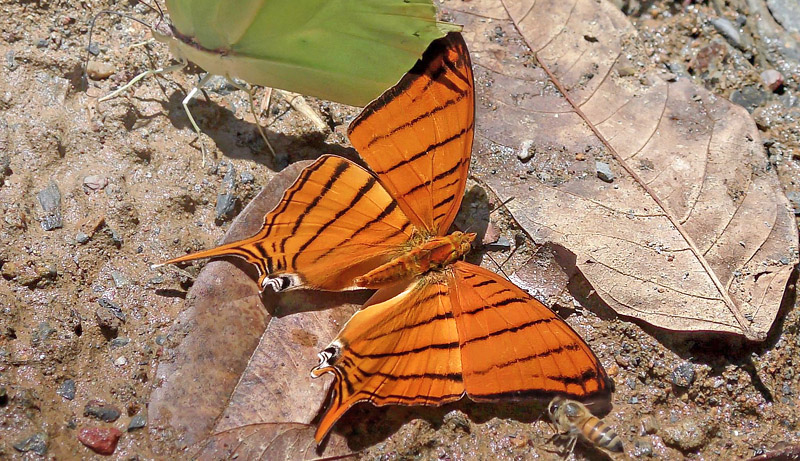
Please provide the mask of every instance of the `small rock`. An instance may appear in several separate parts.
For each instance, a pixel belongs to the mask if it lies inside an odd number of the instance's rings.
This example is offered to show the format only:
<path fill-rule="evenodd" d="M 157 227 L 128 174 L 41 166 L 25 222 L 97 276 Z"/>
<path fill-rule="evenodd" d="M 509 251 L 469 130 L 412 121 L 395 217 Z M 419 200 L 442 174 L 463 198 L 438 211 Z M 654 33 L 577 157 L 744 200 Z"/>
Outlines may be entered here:
<path fill-rule="evenodd" d="M 468 418 L 461 411 L 457 410 L 453 410 L 443 416 L 443 423 L 450 426 L 454 429 L 457 429 L 469 433 L 471 429 Z"/>
<path fill-rule="evenodd" d="M 772 69 L 763 72 L 760 74 L 763 83 L 769 90 L 774 92 L 778 90 L 782 87 L 784 83 L 784 79 L 782 75 L 779 71 Z"/>
<path fill-rule="evenodd" d="M 240 181 L 245 184 L 249 184 L 254 182 L 256 180 L 255 179 L 254 175 L 250 172 L 244 172 L 240 174 Z"/>
<path fill-rule="evenodd" d="M 116 287 L 120 288 L 128 284 L 128 281 L 126 277 L 121 272 L 117 271 L 112 271 L 111 276 L 113 280 Z"/>
<path fill-rule="evenodd" d="M 495 242 L 489 243 L 486 247 L 491 250 L 496 251 L 505 251 L 511 249 L 511 243 L 508 238 L 504 236 L 500 236 Z"/>
<path fill-rule="evenodd" d="M 119 367 L 121 367 L 127 365 L 128 362 L 126 357 L 124 356 L 119 356 L 114 362 L 115 365 Z"/>
<path fill-rule="evenodd" d="M 215 208 L 216 216 L 216 220 L 223 220 L 223 218 L 231 218 L 233 215 L 237 200 L 237 197 L 232 194 L 223 193 L 225 194 L 218 194 Z"/>
<path fill-rule="evenodd" d="M 117 420 L 121 414 L 120 410 L 111 405 L 99 400 L 90 400 L 85 406 L 83 415 L 92 417 L 109 423 Z"/>
<path fill-rule="evenodd" d="M 107 309 L 103 307 L 98 307 L 95 311 L 96 320 L 98 325 L 107 337 L 112 337 L 117 336 L 118 330 L 122 323 L 120 319 Z"/>
<path fill-rule="evenodd" d="M 604 162 L 596 161 L 596 172 L 598 178 L 605 182 L 610 183 L 614 181 L 615 177 L 608 164 Z"/>
<path fill-rule="evenodd" d="M 715 28 L 721 35 L 727 39 L 729 43 L 742 51 L 743 48 L 741 36 L 735 25 L 725 18 L 712 18 L 710 21 Z"/>
<path fill-rule="evenodd" d="M 41 222 L 42 228 L 47 231 L 63 227 L 60 208 L 61 202 L 61 196 L 60 191 L 56 183 L 51 181 L 48 186 L 37 194 L 37 198 L 44 212 L 44 216 Z"/>
<path fill-rule="evenodd" d="M 647 415 L 641 419 L 641 429 L 644 434 L 654 434 L 658 432 L 659 426 L 658 421 L 655 416 L 651 415 Z"/>
<path fill-rule="evenodd" d="M 712 424 L 698 424 L 698 422 L 690 418 L 685 418 L 676 423 L 665 428 L 661 432 L 662 438 L 665 444 L 686 453 L 695 451 L 703 447 L 707 442 L 707 431 L 711 432 L 717 428 Z"/>
<path fill-rule="evenodd" d="M 520 161 L 525 162 L 529 161 L 535 154 L 535 149 L 533 149 L 533 142 L 534 141 L 530 140 L 523 141 L 517 154 Z"/>
<path fill-rule="evenodd" d="M 634 441 L 633 448 L 633 456 L 638 458 L 646 456 L 653 456 L 653 445 L 652 441 L 648 438 L 638 438 Z"/>
<path fill-rule="evenodd" d="M 794 214 L 797 216 L 800 216 L 800 192 L 794 191 L 785 194 L 791 203 L 794 210 Z"/>
<path fill-rule="evenodd" d="M 130 338 L 124 337 L 117 337 L 119 338 L 114 338 L 111 342 L 111 347 L 113 348 L 117 348 L 125 346 L 130 343 Z"/>
<path fill-rule="evenodd" d="M 126 314 L 122 310 L 120 306 L 113 302 L 109 300 L 104 298 L 99 298 L 98 302 L 101 306 L 113 313 L 113 315 L 123 322 L 127 321 L 126 320 Z"/>
<path fill-rule="evenodd" d="M 741 89 L 733 92 L 730 97 L 730 101 L 745 108 L 751 113 L 765 102 L 767 95 L 763 90 L 754 85 L 748 85 Z"/>
<path fill-rule="evenodd" d="M 67 400 L 73 400 L 75 396 L 76 392 L 76 386 L 74 380 L 70 379 L 66 379 L 57 390 L 56 393 L 61 396 Z"/>
<path fill-rule="evenodd" d="M 6 66 L 9 71 L 13 71 L 18 67 L 15 58 L 15 51 L 13 50 L 9 50 L 6 54 Z"/>
<path fill-rule="evenodd" d="M 138 414 L 132 418 L 127 428 L 128 433 L 134 430 L 144 428 L 146 425 L 146 420 L 145 416 L 141 414 Z"/>
<path fill-rule="evenodd" d="M 76 241 L 80 244 L 84 244 L 88 242 L 90 238 L 88 235 L 83 232 L 78 232 L 75 237 Z"/>
<path fill-rule="evenodd" d="M 55 331 L 55 329 L 51 327 L 49 323 L 45 321 L 39 323 L 37 330 L 34 333 L 32 338 L 33 342 L 37 343 L 41 341 L 46 341 Z"/>
<path fill-rule="evenodd" d="M 685 388 L 689 388 L 695 380 L 695 372 L 692 363 L 684 363 L 674 368 L 671 375 L 671 379 L 673 384 L 678 387 Z"/>
<path fill-rule="evenodd" d="M 94 427 L 92 428 L 84 428 L 79 431 L 78 440 L 87 447 L 99 454 L 104 455 L 109 455 L 113 454 L 117 446 L 118 441 L 122 434 L 117 428 L 104 428 Z"/>
<path fill-rule="evenodd" d="M 91 54 L 97 57 L 100 53 L 100 49 L 97 43 L 92 43 L 87 47 L 87 51 Z"/>
<path fill-rule="evenodd" d="M 84 178 L 83 183 L 83 189 L 86 194 L 88 194 L 93 191 L 103 190 L 108 184 L 108 180 L 106 177 L 98 175 L 91 175 Z"/>
<path fill-rule="evenodd" d="M 23 453 L 28 452 L 33 452 L 40 455 L 45 455 L 47 448 L 47 435 L 44 433 L 37 433 L 17 442 L 13 446 L 16 450 Z"/>
<path fill-rule="evenodd" d="M 796 33 L 800 33 L 800 3 L 795 0 L 767 0 L 766 2 L 770 12 L 777 22 L 779 23 L 788 31 Z"/>
<path fill-rule="evenodd" d="M 114 74 L 116 68 L 110 63 L 93 60 L 90 60 L 86 66 L 86 72 L 89 77 L 93 80 L 101 80 L 105 79 Z"/>

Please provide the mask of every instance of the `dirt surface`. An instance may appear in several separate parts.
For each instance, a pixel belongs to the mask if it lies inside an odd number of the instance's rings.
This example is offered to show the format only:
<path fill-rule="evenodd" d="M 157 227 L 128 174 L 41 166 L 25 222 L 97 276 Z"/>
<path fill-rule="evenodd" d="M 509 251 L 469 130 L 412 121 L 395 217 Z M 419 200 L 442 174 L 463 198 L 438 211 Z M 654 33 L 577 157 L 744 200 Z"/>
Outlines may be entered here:
<path fill-rule="evenodd" d="M 108 78 L 83 80 L 89 19 L 102 9 L 115 9 L 155 23 L 157 16 L 138 3 L 99 2 L 3 2 L 0 6 L 0 352 L 0 458 L 90 458 L 96 455 L 78 441 L 85 429 L 116 428 L 122 432 L 114 459 L 155 459 L 180 448 L 144 427 L 153 374 L 169 327 L 180 311 L 193 274 L 151 271 L 150 264 L 189 250 L 211 247 L 222 236 L 236 212 L 279 170 L 287 164 L 329 153 L 353 156 L 343 134 L 356 109 L 308 99 L 331 128 L 321 133 L 276 92 L 261 120 L 278 155 L 272 160 L 253 123 L 244 94 L 217 83 L 191 107 L 209 151 L 205 160 L 180 102 L 198 79 L 192 70 L 144 80 L 125 95 L 105 102 L 96 100 L 142 71 L 170 63 L 167 49 L 157 44 L 130 47 L 149 38 L 146 28 L 117 16 L 102 16 L 94 32 L 93 67 Z M 767 342 L 755 345 L 725 339 L 675 336 L 617 319 L 592 296 L 589 288 L 549 299 L 594 349 L 616 384 L 612 410 L 604 419 L 617 429 L 631 457 L 740 459 L 759 454 L 780 442 L 800 442 L 800 377 L 795 370 L 800 352 L 799 320 L 792 287 Z M 776 169 L 790 199 L 800 209 L 800 144 L 797 54 L 781 45 L 780 33 L 799 39 L 800 31 L 788 32 L 753 13 L 764 2 L 736 0 L 728 2 L 619 2 L 639 30 L 652 57 L 679 78 L 687 78 L 750 109 L 765 139 L 765 160 Z M 539 420 L 544 403 L 510 407 L 462 404 L 436 409 L 401 409 L 417 419 L 362 454 L 365 459 L 560 459 L 557 446 L 548 442 L 553 430 Z M 506 217 L 492 217 L 509 247 L 530 246 Z M 767 87 L 761 75 L 767 70 L 779 70 L 785 83 L 776 91 Z M 580 444 L 574 453 L 577 459 L 605 459 L 602 453 Z M 219 196 L 235 196 L 233 212 L 217 217 Z M 531 251 L 517 252 L 505 269 L 508 273 L 524 265 Z M 356 434 L 374 429 L 358 422 L 357 408 L 347 431 Z M 502 245 L 491 256 L 504 261 L 510 250 Z"/>

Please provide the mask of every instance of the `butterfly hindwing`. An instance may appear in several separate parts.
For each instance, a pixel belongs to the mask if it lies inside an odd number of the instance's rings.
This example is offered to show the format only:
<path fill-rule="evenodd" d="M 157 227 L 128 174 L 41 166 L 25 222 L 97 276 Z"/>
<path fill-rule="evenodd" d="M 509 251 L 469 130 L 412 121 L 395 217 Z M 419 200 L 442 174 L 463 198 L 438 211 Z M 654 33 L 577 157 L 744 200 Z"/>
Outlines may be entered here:
<path fill-rule="evenodd" d="M 331 345 L 320 354 L 321 362 L 312 372 L 313 377 L 329 372 L 335 375 L 333 396 L 317 430 L 316 440 L 321 441 L 336 421 L 352 406 L 358 402 L 367 400 L 376 405 L 398 404 L 407 405 L 440 405 L 460 399 L 464 394 L 461 370 L 461 354 L 459 350 L 459 335 L 453 315 L 449 286 L 442 276 L 430 275 L 419 279 L 401 293 L 384 301 L 365 307 L 351 318 Z"/>
<path fill-rule="evenodd" d="M 607 378 L 601 365 L 589 347 L 567 323 L 547 307 L 506 279 L 486 269 L 464 262 L 456 262 L 448 272 L 452 286 L 454 314 L 458 328 L 464 378 L 467 393 L 472 400 L 481 401 L 543 397 L 559 394 L 582 398 L 608 393 Z"/>
<path fill-rule="evenodd" d="M 263 288 L 270 284 L 276 291 L 301 287 L 329 290 L 342 290 L 355 288 L 353 279 L 386 262 L 398 252 L 411 236 L 412 226 L 401 210 L 375 177 L 357 165 L 341 157 L 323 156 L 304 170 L 292 186 L 287 189 L 277 207 L 265 216 L 264 226 L 259 233 L 248 239 L 171 260 L 164 264 L 209 257 L 230 255 L 241 257 L 257 267 L 260 273 L 259 284 Z"/>
<path fill-rule="evenodd" d="M 413 223 L 417 227 L 435 235 L 443 235 L 451 224 L 459 208 L 466 184 L 472 146 L 475 102 L 472 70 L 468 51 L 461 35 L 457 33 L 450 33 L 444 38 L 434 41 L 414 68 L 396 85 L 370 104 L 351 124 L 348 131 L 350 141 Z"/>

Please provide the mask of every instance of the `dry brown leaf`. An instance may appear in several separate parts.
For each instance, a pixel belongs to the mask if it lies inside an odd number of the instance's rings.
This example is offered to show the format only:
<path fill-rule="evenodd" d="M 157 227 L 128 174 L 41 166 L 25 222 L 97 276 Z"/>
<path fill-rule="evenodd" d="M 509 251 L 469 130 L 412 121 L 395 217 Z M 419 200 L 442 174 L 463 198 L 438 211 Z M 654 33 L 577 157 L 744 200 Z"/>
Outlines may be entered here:
<path fill-rule="evenodd" d="M 790 206 L 766 160 L 755 124 L 744 109 L 685 80 L 669 83 L 655 72 L 628 19 L 610 3 L 596 0 L 552 1 L 476 0 L 462 3 L 446 2 L 443 7 L 461 24 L 472 53 L 478 89 L 475 158 L 480 173 L 502 200 L 515 197 L 506 207 L 537 243 L 553 242 L 576 254 L 576 265 L 606 303 L 616 311 L 668 330 L 731 332 L 762 341 L 776 317 L 787 281 L 797 261 L 797 232 Z M 615 178 L 611 184 L 597 178 L 595 161 L 608 164 Z"/>
<path fill-rule="evenodd" d="M 173 326 L 164 357 L 159 364 L 149 406 L 150 428 L 171 430 L 190 453 L 204 459 L 227 459 L 234 455 L 244 459 L 307 459 L 351 454 L 342 436 L 334 434 L 318 453 L 313 437 L 315 427 L 312 422 L 325 398 L 329 380 L 310 378 L 310 369 L 318 362 L 317 353 L 327 345 L 357 307 L 347 303 L 352 294 L 330 295 L 322 299 L 310 292 L 292 292 L 282 296 L 261 296 L 248 264 L 237 261 L 217 260 L 207 264 L 190 290 L 187 299 L 187 308 Z M 276 205 L 283 193 L 309 162 L 300 162 L 291 166 L 276 176 L 234 221 L 223 242 L 233 241 L 255 234 L 263 224 L 263 216 Z M 339 308 L 322 310 L 326 307 L 345 305 Z"/>

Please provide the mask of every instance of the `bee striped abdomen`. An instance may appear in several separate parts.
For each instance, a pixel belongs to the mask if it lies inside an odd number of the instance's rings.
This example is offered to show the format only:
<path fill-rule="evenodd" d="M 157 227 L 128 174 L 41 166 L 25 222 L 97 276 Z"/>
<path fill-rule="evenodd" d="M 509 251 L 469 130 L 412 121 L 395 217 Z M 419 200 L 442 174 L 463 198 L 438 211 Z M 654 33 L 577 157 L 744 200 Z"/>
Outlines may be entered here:
<path fill-rule="evenodd" d="M 598 447 L 614 452 L 623 452 L 623 445 L 620 438 L 612 427 L 608 425 L 602 420 L 592 415 L 584 421 L 581 427 L 581 433 L 593 444 Z"/>

